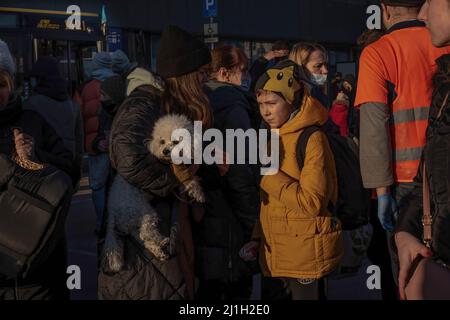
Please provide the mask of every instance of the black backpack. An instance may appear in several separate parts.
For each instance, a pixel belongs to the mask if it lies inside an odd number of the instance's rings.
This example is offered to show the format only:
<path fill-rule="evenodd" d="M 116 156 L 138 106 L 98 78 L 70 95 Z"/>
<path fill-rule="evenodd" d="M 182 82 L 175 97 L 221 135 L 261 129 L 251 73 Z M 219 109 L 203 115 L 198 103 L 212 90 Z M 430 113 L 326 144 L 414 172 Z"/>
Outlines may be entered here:
<path fill-rule="evenodd" d="M 63 172 L 51 166 L 35 171 L 23 169 L 10 160 L 6 155 L 0 153 L 0 274 L 10 279 L 23 278 L 32 273 L 45 263 L 63 237 L 66 217 L 69 210 L 73 192 L 71 178 Z"/>
<path fill-rule="evenodd" d="M 331 149 L 333 153 L 336 167 L 338 184 L 338 199 L 335 205 L 330 204 L 329 209 L 340 219 L 344 230 L 353 230 L 369 223 L 370 198 L 371 196 L 370 190 L 364 189 L 361 175 L 358 150 L 358 147 L 352 139 L 335 134 L 325 133 L 328 139 Z M 320 127 L 312 126 L 305 129 L 298 140 L 296 150 L 297 160 L 300 168 L 304 167 L 304 162 L 308 140 L 312 134 L 318 131 L 322 131 Z"/>

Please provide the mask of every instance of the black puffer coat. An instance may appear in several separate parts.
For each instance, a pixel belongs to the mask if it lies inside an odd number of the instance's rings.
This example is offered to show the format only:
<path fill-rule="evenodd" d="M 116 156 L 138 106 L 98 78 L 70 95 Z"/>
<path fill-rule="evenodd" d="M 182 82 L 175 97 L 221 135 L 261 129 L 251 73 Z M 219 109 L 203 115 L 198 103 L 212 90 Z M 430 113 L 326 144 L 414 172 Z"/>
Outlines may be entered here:
<path fill-rule="evenodd" d="M 427 168 L 427 174 L 430 186 L 431 209 L 433 218 L 432 236 L 432 249 L 436 256 L 449 266 L 450 264 L 450 151 L 450 97 L 448 97 L 440 116 L 439 114 L 447 95 L 450 95 L 450 55 L 446 55 L 438 59 L 438 71 L 434 79 L 434 89 L 432 105 L 430 112 L 429 126 L 427 132 L 427 140 L 422 161 L 425 161 Z M 400 214 L 397 231 L 405 231 L 421 239 L 423 235 L 423 229 L 421 221 L 423 209 L 422 200 L 422 164 L 418 175 L 415 179 L 415 188 L 413 192 L 407 200 L 404 210 Z"/>
<path fill-rule="evenodd" d="M 152 206 L 156 209 L 160 222 L 158 226 L 160 233 L 168 236 L 170 229 L 175 208 L 176 202 L 171 193 L 179 184 L 169 166 L 162 163 L 148 151 L 144 141 L 150 137 L 155 123 L 162 114 L 160 106 L 160 93 L 155 84 L 150 83 L 138 87 L 123 103 L 114 119 L 111 134 L 110 156 L 112 165 L 126 181 L 143 191 L 153 195 Z M 164 262 L 158 261 L 133 238 L 129 236 L 126 240 L 125 259 L 126 268 L 114 274 L 108 274 L 100 269 L 98 288 L 99 299 L 117 300 L 126 299 L 155 299 L 160 300 L 184 298 L 184 282 L 183 275 L 176 257 Z"/>
<path fill-rule="evenodd" d="M 63 140 L 59 137 L 53 129 L 38 113 L 31 111 L 23 110 L 19 99 L 11 101 L 9 105 L 0 111 L 0 153 L 9 155 L 13 154 L 14 144 L 13 128 L 21 128 L 23 132 L 33 137 L 34 141 L 36 158 L 38 162 L 50 164 L 65 172 L 69 175 L 73 172 L 74 161 L 72 153 L 65 148 Z M 66 252 L 65 241 L 62 240 L 48 260 L 37 270 L 24 279 L 19 279 L 16 285 L 15 280 L 8 280 L 0 274 L 0 300 L 7 299 L 36 300 L 59 299 L 68 299 L 68 294 L 66 286 L 66 281 L 67 277 L 66 272 Z M 74 181 L 79 177 L 72 177 Z"/>
<path fill-rule="evenodd" d="M 205 214 L 203 219 L 194 229 L 193 234 L 196 240 L 196 249 L 197 275 L 203 280 L 236 281 L 245 276 L 251 275 L 254 265 L 244 262 L 239 256 L 239 251 L 246 242 L 250 241 L 253 228 L 259 216 L 259 192 L 258 181 L 259 175 L 258 166 L 245 164 L 239 165 L 233 164 L 225 176 L 221 177 L 215 165 L 203 166 L 199 172 L 206 195 Z M 224 135 L 226 129 L 241 129 L 245 131 L 252 128 L 252 123 L 257 123 L 252 118 L 253 108 L 240 88 L 220 82 L 210 81 L 206 86 L 205 90 L 209 98 L 214 116 L 214 128 L 219 129 Z"/>

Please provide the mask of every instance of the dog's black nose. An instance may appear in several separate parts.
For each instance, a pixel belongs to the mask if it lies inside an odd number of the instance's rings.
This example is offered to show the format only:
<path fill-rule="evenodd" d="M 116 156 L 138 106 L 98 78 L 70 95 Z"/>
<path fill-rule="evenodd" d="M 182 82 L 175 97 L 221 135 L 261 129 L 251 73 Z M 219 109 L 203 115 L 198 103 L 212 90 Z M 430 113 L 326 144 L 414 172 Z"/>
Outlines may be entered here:
<path fill-rule="evenodd" d="M 167 149 L 164 149 L 163 152 L 164 156 L 169 156 L 171 154 L 171 150 Z"/>

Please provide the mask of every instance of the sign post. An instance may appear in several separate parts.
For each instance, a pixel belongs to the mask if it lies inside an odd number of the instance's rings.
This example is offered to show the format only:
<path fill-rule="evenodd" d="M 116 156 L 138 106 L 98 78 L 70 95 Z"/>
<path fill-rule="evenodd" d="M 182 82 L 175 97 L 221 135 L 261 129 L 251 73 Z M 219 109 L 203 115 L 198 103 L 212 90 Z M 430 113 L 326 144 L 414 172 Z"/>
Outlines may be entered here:
<path fill-rule="evenodd" d="M 218 0 L 204 0 L 204 4 L 203 13 L 204 17 L 210 19 L 209 23 L 204 24 L 204 30 L 205 42 L 210 44 L 212 49 L 214 49 L 214 44 L 219 41 L 218 37 L 218 23 L 214 23 L 214 17 L 217 17 L 218 13 Z"/>

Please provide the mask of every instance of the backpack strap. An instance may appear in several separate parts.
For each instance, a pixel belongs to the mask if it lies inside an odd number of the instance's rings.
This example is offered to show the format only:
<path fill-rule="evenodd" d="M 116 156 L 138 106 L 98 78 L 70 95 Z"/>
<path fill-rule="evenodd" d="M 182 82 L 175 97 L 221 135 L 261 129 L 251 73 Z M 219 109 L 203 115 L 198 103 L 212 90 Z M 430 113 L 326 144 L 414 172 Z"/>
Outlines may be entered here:
<path fill-rule="evenodd" d="M 307 146 L 310 136 L 316 132 L 321 130 L 321 128 L 317 126 L 311 126 L 306 128 L 305 128 L 301 135 L 300 135 L 296 148 L 296 155 L 298 164 L 300 169 L 303 168 L 306 156 L 306 150 Z"/>
<path fill-rule="evenodd" d="M 306 150 L 309 139 L 311 135 L 318 131 L 321 131 L 321 128 L 317 126 L 312 126 L 305 128 L 301 135 L 300 136 L 296 146 L 296 155 L 298 164 L 300 169 L 304 168 L 304 164 L 306 156 Z M 335 213 L 335 205 L 330 201 L 327 207 L 327 208 L 330 212 Z"/>

